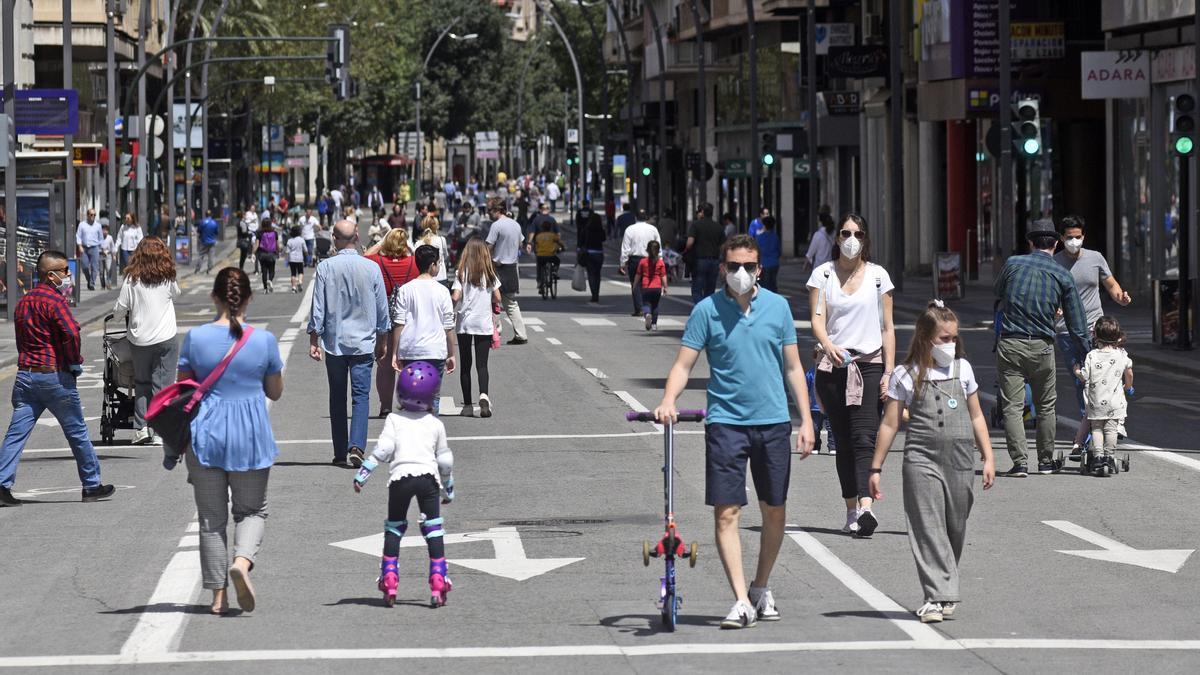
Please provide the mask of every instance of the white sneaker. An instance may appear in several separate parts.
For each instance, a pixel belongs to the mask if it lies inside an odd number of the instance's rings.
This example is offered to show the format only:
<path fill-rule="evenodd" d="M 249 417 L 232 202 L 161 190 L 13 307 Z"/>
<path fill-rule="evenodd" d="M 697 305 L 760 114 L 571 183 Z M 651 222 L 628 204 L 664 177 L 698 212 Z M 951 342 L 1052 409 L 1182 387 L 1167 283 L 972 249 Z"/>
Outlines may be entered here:
<path fill-rule="evenodd" d="M 878 521 L 870 508 L 861 508 L 857 520 L 857 536 L 867 538 L 872 536 L 878 525 Z"/>
<path fill-rule="evenodd" d="M 775 605 L 773 595 L 769 587 L 759 587 L 751 585 L 748 592 L 749 599 L 754 606 L 758 619 L 765 621 L 777 621 L 781 619 L 781 616 Z"/>
<path fill-rule="evenodd" d="M 142 445 L 151 443 L 153 439 L 153 433 L 149 427 L 144 428 L 136 431 L 131 441 L 131 445 Z"/>
<path fill-rule="evenodd" d="M 847 508 L 846 515 L 846 522 L 842 529 L 842 532 L 847 533 L 855 533 L 858 529 L 858 521 L 859 511 L 857 507 Z"/>
<path fill-rule="evenodd" d="M 748 604 L 741 601 L 737 601 L 732 608 L 730 612 L 720 624 L 721 629 L 737 629 L 753 627 L 757 624 L 756 610 Z"/>
<path fill-rule="evenodd" d="M 944 614 L 942 605 L 938 603 L 927 602 L 921 607 L 915 613 L 922 623 L 933 623 L 943 621 Z"/>
<path fill-rule="evenodd" d="M 950 602 L 942 603 L 942 613 L 945 618 L 949 618 L 953 616 L 956 610 L 958 603 Z"/>

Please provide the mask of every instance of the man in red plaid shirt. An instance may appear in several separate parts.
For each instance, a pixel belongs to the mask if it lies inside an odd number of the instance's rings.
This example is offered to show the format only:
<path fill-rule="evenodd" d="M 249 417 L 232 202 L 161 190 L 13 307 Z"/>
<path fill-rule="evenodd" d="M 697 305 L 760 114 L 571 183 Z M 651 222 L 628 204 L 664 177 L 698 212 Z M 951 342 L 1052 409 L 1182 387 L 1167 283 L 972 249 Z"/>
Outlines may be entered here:
<path fill-rule="evenodd" d="M 17 373 L 12 396 L 14 412 L 0 451 L 0 506 L 16 506 L 23 503 L 11 493 L 20 456 L 38 418 L 47 409 L 58 420 L 74 455 L 82 485 L 82 501 L 89 502 L 108 498 L 114 493 L 114 486 L 101 484 L 99 463 L 90 439 L 75 379 L 82 373 L 81 338 L 79 325 L 73 316 L 66 298 L 71 292 L 72 280 L 66 256 L 59 251 L 46 251 L 39 257 L 37 265 L 38 284 L 19 301 L 15 309 L 16 342 L 19 354 Z"/>

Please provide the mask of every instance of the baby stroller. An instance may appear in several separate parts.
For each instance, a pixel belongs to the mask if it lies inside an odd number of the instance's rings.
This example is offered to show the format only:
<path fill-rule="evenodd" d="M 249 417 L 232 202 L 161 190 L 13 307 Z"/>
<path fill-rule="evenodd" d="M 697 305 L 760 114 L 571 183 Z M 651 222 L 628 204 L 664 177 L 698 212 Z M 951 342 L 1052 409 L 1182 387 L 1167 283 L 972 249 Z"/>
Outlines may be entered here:
<path fill-rule="evenodd" d="M 1025 397 L 1023 419 L 1026 428 L 1036 428 L 1037 420 L 1036 408 L 1033 403 L 1031 386 L 1026 382 L 1025 387 Z M 998 380 L 994 385 L 995 402 L 990 409 L 989 419 L 993 428 L 1000 429 L 1004 427 L 1003 411 L 1001 405 L 999 383 Z M 1003 323 L 1003 312 L 1000 301 L 996 301 L 993 308 L 994 312 L 993 334 L 994 338 L 992 353 L 997 351 Z"/>
<path fill-rule="evenodd" d="M 683 256 L 677 252 L 669 248 L 662 251 L 662 258 L 668 273 L 668 282 L 675 283 L 684 278 L 685 269 Z"/>
<path fill-rule="evenodd" d="M 131 346 L 128 340 L 126 328 L 112 329 L 108 325 L 114 317 L 112 313 L 104 318 L 102 342 L 104 358 L 103 375 L 103 395 L 101 417 L 101 441 L 107 445 L 113 444 L 116 429 L 133 429 L 134 399 L 134 375 Z"/>

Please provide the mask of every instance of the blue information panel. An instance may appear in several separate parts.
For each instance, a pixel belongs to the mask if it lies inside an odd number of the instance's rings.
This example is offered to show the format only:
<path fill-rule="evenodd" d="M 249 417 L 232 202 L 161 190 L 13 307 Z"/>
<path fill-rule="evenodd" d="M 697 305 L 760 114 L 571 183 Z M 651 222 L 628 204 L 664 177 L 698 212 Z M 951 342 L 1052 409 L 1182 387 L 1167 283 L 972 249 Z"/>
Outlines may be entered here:
<path fill-rule="evenodd" d="M 52 89 L 16 90 L 15 103 L 15 125 L 17 134 L 63 135 L 78 133 L 78 94 L 76 90 Z"/>

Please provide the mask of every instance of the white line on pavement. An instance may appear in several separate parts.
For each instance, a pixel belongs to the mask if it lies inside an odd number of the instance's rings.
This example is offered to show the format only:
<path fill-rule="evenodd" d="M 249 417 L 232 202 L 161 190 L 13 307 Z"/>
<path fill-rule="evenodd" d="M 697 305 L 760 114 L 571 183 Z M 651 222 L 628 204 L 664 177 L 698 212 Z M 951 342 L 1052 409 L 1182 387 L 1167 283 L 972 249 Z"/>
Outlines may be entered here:
<path fill-rule="evenodd" d="M 631 394 L 626 391 L 618 390 L 613 392 L 616 396 L 628 405 L 635 412 L 649 412 L 649 409 Z M 652 423 L 657 432 L 661 432 L 663 428 L 662 424 Z M 678 431 L 674 433 L 682 433 Z"/>
<path fill-rule="evenodd" d="M 945 639 L 936 644 L 905 640 L 870 641 L 707 643 L 692 642 L 626 646 L 608 644 L 488 647 L 324 649 L 168 652 L 137 654 L 35 656 L 0 657 L 0 668 L 26 668 L 100 665 L 105 666 L 155 665 L 180 663 L 251 662 L 318 660 L 332 661 L 375 660 L 545 658 L 601 656 L 628 657 L 653 657 L 675 655 L 786 653 L 807 652 L 944 651 L 1008 649 L 1043 650 L 1170 651 L 1190 651 L 1200 649 L 1200 640 L 1044 639 L 975 638 L 958 640 Z"/>
<path fill-rule="evenodd" d="M 527 327 L 534 332 L 542 333 L 545 329 L 541 326 L 535 325 L 531 325 Z"/>
<path fill-rule="evenodd" d="M 564 354 L 569 358 L 573 360 L 580 360 L 582 357 L 574 351 L 565 351 Z"/>
<path fill-rule="evenodd" d="M 120 655 L 138 658 L 149 655 L 168 653 L 177 646 L 187 614 L 182 606 L 192 603 L 199 587 L 200 569 L 199 555 L 194 551 L 175 552 L 146 605 L 155 610 L 142 613 L 133 631 L 122 647 Z M 165 606 L 174 607 L 173 611 L 162 611 Z"/>
<path fill-rule="evenodd" d="M 574 322 L 581 326 L 588 327 L 612 327 L 617 325 L 614 322 L 606 318 L 592 317 L 572 317 Z"/>
<path fill-rule="evenodd" d="M 805 552 L 872 608 L 885 616 L 897 627 L 923 646 L 938 646 L 949 641 L 933 628 L 919 622 L 912 613 L 901 606 L 888 596 L 873 586 L 808 532 L 792 530 L 788 532 L 788 536 L 803 548 Z"/>
<path fill-rule="evenodd" d="M 562 342 L 555 338 L 551 337 L 547 337 L 546 339 L 548 343 L 554 346 L 561 346 Z"/>
<path fill-rule="evenodd" d="M 607 379 L 608 376 L 597 368 L 586 368 L 584 369 L 598 379 Z"/>

